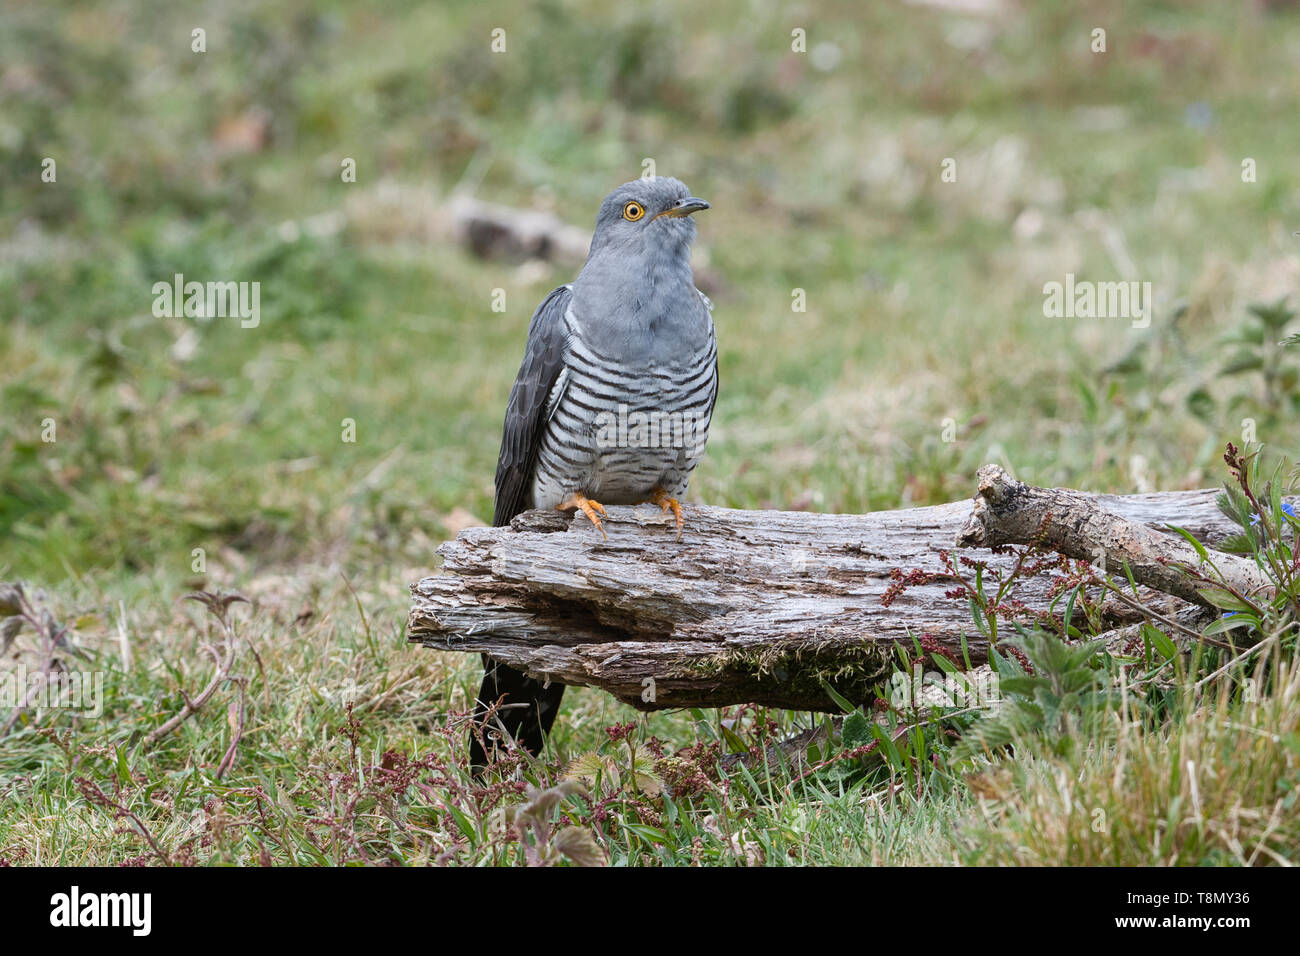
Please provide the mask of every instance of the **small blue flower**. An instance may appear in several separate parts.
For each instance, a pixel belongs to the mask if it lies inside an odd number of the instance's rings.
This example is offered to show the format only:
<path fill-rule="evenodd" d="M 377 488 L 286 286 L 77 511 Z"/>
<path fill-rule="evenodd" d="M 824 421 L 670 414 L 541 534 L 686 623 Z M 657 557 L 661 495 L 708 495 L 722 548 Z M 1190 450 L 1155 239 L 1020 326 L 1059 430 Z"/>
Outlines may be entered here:
<path fill-rule="evenodd" d="M 1297 518 L 1297 513 L 1293 505 L 1289 503 L 1283 503 L 1281 507 L 1283 513 L 1293 518 Z M 1260 515 L 1254 512 L 1251 517 L 1251 527 L 1253 528 L 1257 526 L 1260 520 Z"/>

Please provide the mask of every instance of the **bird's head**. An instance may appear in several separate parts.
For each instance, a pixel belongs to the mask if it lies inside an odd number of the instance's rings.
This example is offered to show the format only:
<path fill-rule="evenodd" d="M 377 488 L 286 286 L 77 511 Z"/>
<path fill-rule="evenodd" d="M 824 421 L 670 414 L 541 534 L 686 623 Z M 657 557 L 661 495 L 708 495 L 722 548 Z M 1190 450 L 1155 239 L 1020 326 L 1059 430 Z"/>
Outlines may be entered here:
<path fill-rule="evenodd" d="M 597 218 L 591 249 L 591 254 L 613 249 L 671 254 L 686 253 L 697 232 L 691 214 L 711 207 L 707 201 L 693 196 L 682 181 L 669 177 L 653 177 L 634 180 L 617 187 L 602 202 Z"/>

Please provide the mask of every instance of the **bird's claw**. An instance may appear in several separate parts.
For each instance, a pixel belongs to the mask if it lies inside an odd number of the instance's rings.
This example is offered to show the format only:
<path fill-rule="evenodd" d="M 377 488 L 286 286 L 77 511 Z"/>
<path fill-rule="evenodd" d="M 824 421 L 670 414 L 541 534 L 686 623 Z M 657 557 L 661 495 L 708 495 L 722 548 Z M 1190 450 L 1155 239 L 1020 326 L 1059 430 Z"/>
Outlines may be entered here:
<path fill-rule="evenodd" d="M 602 504 L 579 493 L 575 493 L 567 496 L 557 509 L 562 511 L 576 508 L 582 511 L 601 534 L 603 539 L 607 541 L 608 539 L 600 516 L 607 516 L 606 510 Z"/>
<path fill-rule="evenodd" d="M 663 513 L 667 514 L 671 511 L 675 518 L 677 534 L 677 541 L 681 540 L 684 523 L 683 511 L 678 500 L 670 496 L 662 488 L 656 488 L 652 493 L 649 501 L 660 506 Z"/>

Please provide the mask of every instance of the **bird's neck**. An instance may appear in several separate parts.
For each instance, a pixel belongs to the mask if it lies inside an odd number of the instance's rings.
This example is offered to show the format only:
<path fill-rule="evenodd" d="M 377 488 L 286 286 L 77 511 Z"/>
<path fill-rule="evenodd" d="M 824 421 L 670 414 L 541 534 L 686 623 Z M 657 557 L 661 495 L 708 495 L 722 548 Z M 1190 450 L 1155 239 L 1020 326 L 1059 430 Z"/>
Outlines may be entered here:
<path fill-rule="evenodd" d="M 645 249 L 622 249 L 606 254 L 597 254 L 588 259 L 574 286 L 575 298 L 610 301 L 638 300 L 644 303 L 660 298 L 693 293 L 694 283 L 690 260 L 690 245 L 684 244 L 679 247 L 658 246 Z"/>
<path fill-rule="evenodd" d="M 703 348 L 709 335 L 710 319 L 695 290 L 688 254 L 677 256 L 630 256 L 625 254 L 618 257 L 592 257 L 573 285 L 573 309 L 580 336 L 599 343 L 604 353 L 630 361 L 641 361 L 661 349 L 656 343 L 665 339 L 693 343 Z"/>

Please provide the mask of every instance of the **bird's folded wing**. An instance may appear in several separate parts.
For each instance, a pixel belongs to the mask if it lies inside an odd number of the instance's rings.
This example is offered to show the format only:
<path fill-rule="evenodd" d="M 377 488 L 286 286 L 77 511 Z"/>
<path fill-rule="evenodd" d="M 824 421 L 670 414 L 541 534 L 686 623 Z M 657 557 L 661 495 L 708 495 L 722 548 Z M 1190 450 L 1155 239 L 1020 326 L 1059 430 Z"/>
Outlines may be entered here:
<path fill-rule="evenodd" d="M 552 393 L 564 369 L 564 349 L 566 333 L 565 313 L 572 301 L 571 288 L 566 285 L 556 289 L 541 303 L 531 319 L 523 361 L 510 395 L 504 423 L 502 444 L 495 478 L 496 494 L 494 526 L 502 526 L 528 507 L 528 495 L 531 484 Z"/>

